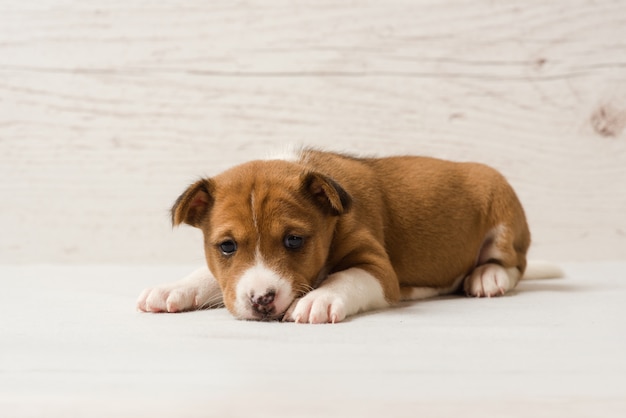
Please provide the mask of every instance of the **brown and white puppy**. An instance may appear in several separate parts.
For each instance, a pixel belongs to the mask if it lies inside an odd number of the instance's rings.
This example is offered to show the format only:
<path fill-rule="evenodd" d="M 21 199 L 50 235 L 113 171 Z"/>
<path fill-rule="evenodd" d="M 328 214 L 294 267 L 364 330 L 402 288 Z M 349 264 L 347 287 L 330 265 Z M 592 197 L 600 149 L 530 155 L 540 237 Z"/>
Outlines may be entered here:
<path fill-rule="evenodd" d="M 305 323 L 337 322 L 357 313 L 387 307 L 401 300 L 415 300 L 464 290 L 466 294 L 477 297 L 501 295 L 514 288 L 525 270 L 530 235 L 523 209 L 515 193 L 504 177 L 492 168 L 477 163 L 457 163 L 422 157 L 358 158 L 307 149 L 288 160 L 253 161 L 233 168 L 215 177 L 199 180 L 181 195 L 172 208 L 173 225 L 184 223 L 202 229 L 207 265 L 179 282 L 145 290 L 139 297 L 138 310 L 154 312 L 173 312 L 224 305 L 236 318 L 254 320 L 281 319 Z"/>

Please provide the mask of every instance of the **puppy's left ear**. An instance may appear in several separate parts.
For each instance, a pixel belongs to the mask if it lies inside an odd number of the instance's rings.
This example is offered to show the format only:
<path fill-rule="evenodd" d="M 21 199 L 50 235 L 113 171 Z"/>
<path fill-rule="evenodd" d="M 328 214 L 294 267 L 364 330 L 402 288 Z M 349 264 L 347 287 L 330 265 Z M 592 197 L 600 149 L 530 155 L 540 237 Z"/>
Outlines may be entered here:
<path fill-rule="evenodd" d="M 190 186 L 178 197 L 171 210 L 172 222 L 173 226 L 177 226 L 183 223 L 196 227 L 200 227 L 200 224 L 208 213 L 213 204 L 213 198 L 215 187 L 213 179 L 201 179 Z"/>
<path fill-rule="evenodd" d="M 308 172 L 303 175 L 302 180 L 302 188 L 305 194 L 309 195 L 319 207 L 327 211 L 336 216 L 344 214 L 350 210 L 352 203 L 352 198 L 341 186 L 330 177 L 314 172 Z"/>

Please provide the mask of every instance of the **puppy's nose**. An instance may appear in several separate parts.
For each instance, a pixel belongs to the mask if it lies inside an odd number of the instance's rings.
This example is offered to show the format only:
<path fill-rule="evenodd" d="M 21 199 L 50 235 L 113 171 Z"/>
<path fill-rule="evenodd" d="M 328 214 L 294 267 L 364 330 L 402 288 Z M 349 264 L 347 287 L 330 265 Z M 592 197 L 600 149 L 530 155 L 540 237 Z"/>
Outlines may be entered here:
<path fill-rule="evenodd" d="M 275 291 L 269 291 L 263 295 L 259 296 L 251 296 L 250 299 L 251 306 L 254 311 L 264 317 L 268 317 L 270 315 L 274 313 L 275 309 L 273 302 L 275 298 Z"/>
<path fill-rule="evenodd" d="M 269 305 L 274 301 L 275 297 L 275 291 L 269 291 L 263 295 L 259 296 L 253 296 L 251 297 L 251 301 L 253 305 L 263 306 L 264 307 Z"/>

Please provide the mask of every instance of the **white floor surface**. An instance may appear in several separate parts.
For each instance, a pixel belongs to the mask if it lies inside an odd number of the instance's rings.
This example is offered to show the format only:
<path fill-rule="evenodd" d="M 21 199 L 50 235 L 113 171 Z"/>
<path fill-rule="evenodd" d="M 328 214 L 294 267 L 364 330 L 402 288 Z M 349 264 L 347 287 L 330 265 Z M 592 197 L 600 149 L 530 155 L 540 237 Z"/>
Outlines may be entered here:
<path fill-rule="evenodd" d="M 524 282 L 510 296 L 488 299 L 449 297 L 407 304 L 391 310 L 363 315 L 337 325 L 311 325 L 236 321 L 224 309 L 176 314 L 148 314 L 135 312 L 135 298 L 144 287 L 179 278 L 195 266 L 37 266 L 0 266 L 0 416 L 5 417 L 364 417 L 626 417 L 626 263 L 564 263 L 567 278 Z"/>

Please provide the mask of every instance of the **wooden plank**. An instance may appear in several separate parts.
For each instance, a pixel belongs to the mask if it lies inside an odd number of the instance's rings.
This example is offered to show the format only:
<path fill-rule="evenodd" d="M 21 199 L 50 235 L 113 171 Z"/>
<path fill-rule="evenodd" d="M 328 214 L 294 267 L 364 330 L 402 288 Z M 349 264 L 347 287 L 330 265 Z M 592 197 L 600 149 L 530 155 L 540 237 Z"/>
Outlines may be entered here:
<path fill-rule="evenodd" d="M 294 142 L 363 154 L 412 153 L 486 162 L 502 170 L 516 187 L 527 209 L 535 237 L 533 256 L 569 260 L 626 259 L 626 7 L 619 1 L 595 4 L 584 1 L 525 2 L 403 1 L 310 2 L 254 1 L 236 5 L 220 1 L 148 2 L 144 0 L 100 2 L 52 1 L 0 2 L 0 189 L 5 197 L 0 204 L 0 262 L 184 262 L 202 259 L 198 234 L 191 230 L 169 231 L 167 207 L 188 182 Z"/>

